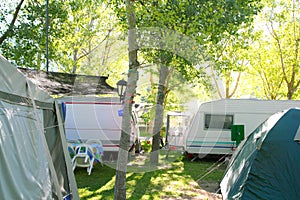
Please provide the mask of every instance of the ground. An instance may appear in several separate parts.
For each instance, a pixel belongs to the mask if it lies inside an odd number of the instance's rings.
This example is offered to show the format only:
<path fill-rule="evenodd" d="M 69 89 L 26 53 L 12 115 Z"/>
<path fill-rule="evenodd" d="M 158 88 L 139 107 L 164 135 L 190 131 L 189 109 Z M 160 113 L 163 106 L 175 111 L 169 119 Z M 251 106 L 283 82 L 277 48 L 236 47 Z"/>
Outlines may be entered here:
<path fill-rule="evenodd" d="M 218 183 L 212 183 L 214 182 L 200 184 L 201 188 L 199 188 L 198 184 L 194 182 L 190 184 L 190 191 L 183 191 L 188 195 L 183 195 L 179 197 L 162 197 L 163 200 L 222 200 L 222 198 L 221 194 L 218 194 L 215 192 L 218 187 Z M 188 194 L 190 193 L 198 193 L 198 196 L 192 197 L 189 195 Z"/>
<path fill-rule="evenodd" d="M 134 200 L 161 200 L 159 199 L 168 200 L 221 200 L 222 196 L 218 194 L 219 184 L 222 178 L 225 168 L 226 167 L 215 160 L 205 160 L 189 161 L 185 159 L 175 159 L 178 158 L 175 154 L 169 153 L 167 161 L 164 153 L 160 158 L 160 166 L 154 166 L 155 170 L 148 165 L 148 156 L 145 155 L 133 156 L 132 161 L 127 165 L 126 192 L 127 199 Z M 86 169 L 76 169 L 75 172 L 77 184 L 79 191 L 80 198 L 84 200 L 113 199 L 114 193 L 115 173 L 114 162 L 107 162 L 102 166 L 97 164 L 94 168 L 91 175 L 87 175 Z M 173 155 L 174 159 L 171 159 Z"/>
<path fill-rule="evenodd" d="M 216 182 L 202 182 L 204 183 L 200 183 L 200 187 L 202 188 L 198 191 L 202 196 L 206 196 L 210 198 L 209 199 L 217 200 L 221 200 L 222 198 L 221 194 L 218 194 L 217 192 L 219 189 L 219 184 Z"/>

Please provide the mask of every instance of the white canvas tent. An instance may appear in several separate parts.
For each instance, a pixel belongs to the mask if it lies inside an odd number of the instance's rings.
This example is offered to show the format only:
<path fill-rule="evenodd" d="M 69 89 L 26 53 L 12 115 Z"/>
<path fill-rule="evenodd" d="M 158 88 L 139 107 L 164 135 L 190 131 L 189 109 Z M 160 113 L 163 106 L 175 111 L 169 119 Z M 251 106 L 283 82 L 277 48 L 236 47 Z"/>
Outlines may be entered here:
<path fill-rule="evenodd" d="M 0 92 L 0 172 L 1 179 L 0 186 L 0 199 L 79 199 L 77 188 L 67 148 L 60 115 L 56 101 L 23 76 L 19 71 L 4 58 L 0 54 L 0 75 L 1 79 Z"/>

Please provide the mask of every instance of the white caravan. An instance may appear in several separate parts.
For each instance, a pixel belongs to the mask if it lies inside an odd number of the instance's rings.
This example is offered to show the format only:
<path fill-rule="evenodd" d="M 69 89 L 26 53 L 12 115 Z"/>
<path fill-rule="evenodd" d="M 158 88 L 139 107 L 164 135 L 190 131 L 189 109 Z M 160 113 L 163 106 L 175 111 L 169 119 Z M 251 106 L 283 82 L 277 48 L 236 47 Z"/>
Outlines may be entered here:
<path fill-rule="evenodd" d="M 89 139 L 96 139 L 102 142 L 105 157 L 109 152 L 117 152 L 119 148 L 121 132 L 123 107 L 118 98 L 101 98 L 92 96 L 90 97 L 86 96 L 84 97 L 69 97 L 58 99 L 62 104 L 63 113 L 65 121 L 65 128 L 66 138 L 68 141 L 75 140 L 85 141 Z M 136 124 L 137 120 L 136 117 L 135 112 L 132 112 L 131 129 L 130 138 L 131 146 L 139 136 L 139 130 Z M 113 155 L 114 157 L 117 155 Z"/>
<path fill-rule="evenodd" d="M 192 119 L 185 135 L 185 149 L 187 153 L 200 155 L 215 154 L 232 154 L 234 149 L 236 148 L 236 142 L 231 140 L 231 125 L 244 125 L 244 132 L 246 137 L 271 115 L 277 112 L 293 107 L 300 107 L 300 101 L 286 100 L 268 100 L 246 99 L 222 99 L 201 104 L 198 111 Z"/>

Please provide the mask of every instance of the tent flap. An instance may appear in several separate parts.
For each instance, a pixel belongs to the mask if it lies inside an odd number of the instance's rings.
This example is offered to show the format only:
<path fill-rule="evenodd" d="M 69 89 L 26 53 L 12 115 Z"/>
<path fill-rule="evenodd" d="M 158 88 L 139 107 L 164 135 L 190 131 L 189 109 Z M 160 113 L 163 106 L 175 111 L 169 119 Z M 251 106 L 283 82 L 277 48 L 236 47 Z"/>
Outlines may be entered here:
<path fill-rule="evenodd" d="M 299 143 L 300 141 L 300 126 L 299 126 L 296 133 L 294 140 L 295 141 Z"/>
<path fill-rule="evenodd" d="M 0 102 L 0 121 L 1 133 L 0 137 L 1 161 L 0 175 L 4 181 L 0 181 L 0 193 L 3 199 L 22 199 L 26 197 L 33 199 L 40 199 L 38 198 L 48 199 L 52 198 L 51 180 L 49 174 L 48 161 L 44 153 L 42 139 L 43 135 L 40 133 L 40 129 L 36 126 L 33 108 L 23 107 L 9 104 L 4 102 Z M 42 112 L 39 110 L 39 117 L 42 117 Z"/>

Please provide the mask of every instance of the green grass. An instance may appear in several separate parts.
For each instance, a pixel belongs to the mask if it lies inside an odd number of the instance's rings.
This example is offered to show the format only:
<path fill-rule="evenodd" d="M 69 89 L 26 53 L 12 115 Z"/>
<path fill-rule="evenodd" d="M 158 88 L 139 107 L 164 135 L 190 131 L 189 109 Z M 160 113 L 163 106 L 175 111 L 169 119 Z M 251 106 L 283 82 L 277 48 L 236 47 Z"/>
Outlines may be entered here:
<path fill-rule="evenodd" d="M 200 188 L 201 182 L 209 182 L 216 183 L 221 181 L 226 166 L 216 166 L 215 161 L 202 161 L 192 162 L 188 161 L 182 157 L 181 157 L 174 161 L 167 163 L 163 163 L 159 169 L 155 170 L 152 168 L 147 171 L 149 172 L 134 172 L 134 170 L 130 170 L 130 168 L 134 168 L 135 165 L 128 167 L 127 180 L 127 199 L 133 200 L 146 199 L 152 200 L 161 199 L 164 197 L 183 197 L 186 199 L 190 199 L 198 195 L 197 191 L 191 189 L 191 187 Z M 82 199 L 113 199 L 114 191 L 115 173 L 115 169 L 106 165 L 102 166 L 98 163 L 94 168 L 90 176 L 87 173 L 85 168 L 79 168 L 75 170 L 75 175 L 80 197 Z M 146 171 L 144 167 L 140 165 L 137 167 L 141 168 Z M 215 169 L 211 172 L 209 171 L 215 167 Z M 143 164 L 148 162 L 146 159 Z M 165 156 L 159 156 L 163 158 Z M 165 159 L 161 159 L 160 162 Z"/>

